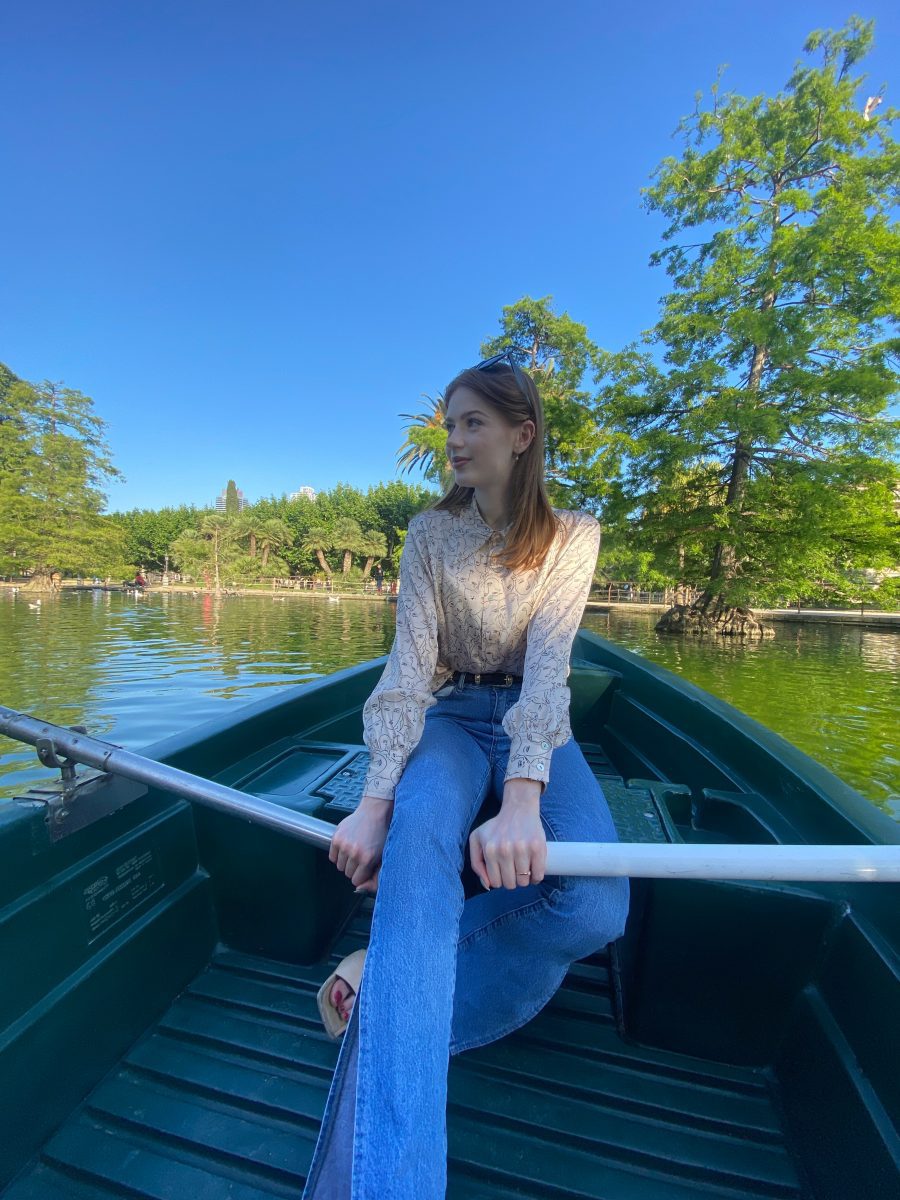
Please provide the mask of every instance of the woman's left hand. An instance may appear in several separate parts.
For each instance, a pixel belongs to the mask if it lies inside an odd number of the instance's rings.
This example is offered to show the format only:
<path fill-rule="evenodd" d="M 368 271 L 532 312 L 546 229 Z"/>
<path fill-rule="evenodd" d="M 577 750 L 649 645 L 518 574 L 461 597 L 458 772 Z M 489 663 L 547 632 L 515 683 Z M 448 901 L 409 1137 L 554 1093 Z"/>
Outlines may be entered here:
<path fill-rule="evenodd" d="M 546 839 L 540 819 L 541 783 L 529 780 L 509 780 L 506 784 L 500 813 L 473 831 L 469 838 L 470 858 L 473 869 L 486 888 L 502 886 L 511 889 L 541 882 L 544 877 L 546 862 Z"/>

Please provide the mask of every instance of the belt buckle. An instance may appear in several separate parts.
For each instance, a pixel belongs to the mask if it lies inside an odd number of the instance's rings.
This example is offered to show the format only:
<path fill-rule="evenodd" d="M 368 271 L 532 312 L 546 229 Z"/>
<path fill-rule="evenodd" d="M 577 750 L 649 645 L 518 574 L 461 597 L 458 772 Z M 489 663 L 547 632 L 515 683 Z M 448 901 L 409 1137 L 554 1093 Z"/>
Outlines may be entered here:
<path fill-rule="evenodd" d="M 504 685 L 502 686 L 508 687 L 512 686 L 513 681 L 513 677 L 509 674 L 504 674 Z"/>
<path fill-rule="evenodd" d="M 473 681 L 477 685 L 479 685 L 481 681 L 481 674 L 473 674 L 471 677 Z"/>

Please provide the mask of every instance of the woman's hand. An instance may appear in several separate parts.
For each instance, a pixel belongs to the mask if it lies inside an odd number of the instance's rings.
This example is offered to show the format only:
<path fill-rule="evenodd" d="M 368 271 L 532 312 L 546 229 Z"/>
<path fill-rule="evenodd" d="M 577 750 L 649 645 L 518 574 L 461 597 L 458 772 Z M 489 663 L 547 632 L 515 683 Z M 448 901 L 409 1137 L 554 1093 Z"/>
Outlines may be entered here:
<path fill-rule="evenodd" d="M 486 888 L 502 886 L 511 889 L 541 882 L 544 877 L 546 862 L 546 839 L 541 822 L 539 805 L 542 786 L 538 781 L 518 779 L 506 781 L 500 814 L 472 832 L 469 839 L 470 858 L 473 869 Z"/>
<path fill-rule="evenodd" d="M 336 864 L 338 871 L 346 875 L 357 889 L 374 893 L 377 888 L 377 878 L 380 867 L 382 852 L 393 810 L 393 802 L 376 797 L 364 796 L 356 810 L 342 821 L 335 829 L 329 853 L 329 860 Z"/>

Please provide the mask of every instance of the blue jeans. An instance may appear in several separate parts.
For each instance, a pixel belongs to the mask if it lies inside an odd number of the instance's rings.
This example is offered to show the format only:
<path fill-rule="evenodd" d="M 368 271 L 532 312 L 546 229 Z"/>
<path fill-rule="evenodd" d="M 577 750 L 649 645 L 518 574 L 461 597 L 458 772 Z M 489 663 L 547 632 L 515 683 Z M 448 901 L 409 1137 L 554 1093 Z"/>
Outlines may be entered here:
<path fill-rule="evenodd" d="M 540 883 L 510 890 L 498 888 L 465 899 L 461 876 L 469 833 L 489 792 L 501 799 L 510 744 L 501 722 L 520 690 L 467 684 L 441 688 L 399 783 L 383 855 L 365 967 L 356 1004 L 341 1047 L 303 1197 L 312 1200 L 443 1200 L 446 1188 L 446 1099 L 449 1056 L 499 1039 L 532 1019 L 556 993 L 571 965 L 623 934 L 629 903 L 629 880 L 548 876 Z M 539 804 L 547 840 L 609 842 L 618 840 L 604 795 L 573 738 L 552 752 L 549 781 Z"/>

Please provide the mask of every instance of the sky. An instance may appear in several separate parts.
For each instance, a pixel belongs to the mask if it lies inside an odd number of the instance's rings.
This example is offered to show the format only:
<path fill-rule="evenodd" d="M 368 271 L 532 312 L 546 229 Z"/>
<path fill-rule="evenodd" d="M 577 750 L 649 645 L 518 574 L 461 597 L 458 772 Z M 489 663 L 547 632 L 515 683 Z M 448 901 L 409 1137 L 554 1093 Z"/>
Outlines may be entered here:
<path fill-rule="evenodd" d="M 362 488 L 394 478 L 405 413 L 416 412 L 500 333 L 503 307 L 547 296 L 605 349 L 618 350 L 655 322 L 667 277 L 647 262 L 659 242 L 663 219 L 642 209 L 640 192 L 663 157 L 678 151 L 675 126 L 728 63 L 723 87 L 748 95 L 782 90 L 811 30 L 841 27 L 852 12 L 876 21 L 876 48 L 862 66 L 874 92 L 885 79 L 895 86 L 900 54 L 900 6 L 880 0 L 863 4 L 774 0 L 623 4 L 584 0 L 455 0 L 451 3 L 273 0 L 9 0 L 4 6 L 0 109 L 4 183 L 0 193 L 0 359 L 25 380 L 57 380 L 92 397 L 123 480 L 108 487 L 110 510 L 210 503 L 232 477 L 249 500 L 346 482 Z"/>

